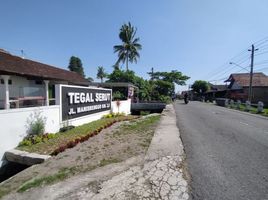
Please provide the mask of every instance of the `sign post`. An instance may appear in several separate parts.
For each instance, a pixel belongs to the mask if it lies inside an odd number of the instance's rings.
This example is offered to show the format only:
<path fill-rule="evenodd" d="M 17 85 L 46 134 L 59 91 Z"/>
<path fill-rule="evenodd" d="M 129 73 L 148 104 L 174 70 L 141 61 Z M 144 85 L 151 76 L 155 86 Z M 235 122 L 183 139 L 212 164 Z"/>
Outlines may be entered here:
<path fill-rule="evenodd" d="M 60 100 L 58 100 L 61 106 L 61 121 L 69 120 L 101 112 L 111 110 L 112 89 L 94 88 L 78 86 L 63 85 L 59 85 L 58 93 L 59 93 Z"/>

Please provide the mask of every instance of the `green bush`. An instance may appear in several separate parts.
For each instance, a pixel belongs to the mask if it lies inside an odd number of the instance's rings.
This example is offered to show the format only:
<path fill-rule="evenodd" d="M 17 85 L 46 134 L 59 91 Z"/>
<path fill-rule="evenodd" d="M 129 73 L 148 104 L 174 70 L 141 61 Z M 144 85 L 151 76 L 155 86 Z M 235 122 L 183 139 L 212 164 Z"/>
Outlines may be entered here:
<path fill-rule="evenodd" d="M 31 141 L 27 139 L 23 139 L 19 144 L 18 146 L 31 146 L 32 144 L 32 142 Z"/>
<path fill-rule="evenodd" d="M 35 135 L 33 138 L 33 142 L 32 143 L 36 144 L 42 142 L 43 140 L 42 136 Z"/>
<path fill-rule="evenodd" d="M 113 92 L 113 100 L 125 100 L 127 98 L 124 94 L 119 91 L 115 91 L 117 92 Z"/>
<path fill-rule="evenodd" d="M 46 138 L 51 139 L 55 137 L 55 134 L 51 133 L 46 136 L 48 137 Z"/>
<path fill-rule="evenodd" d="M 27 126 L 26 124 L 27 130 L 28 137 L 44 134 L 45 130 L 45 128 L 46 118 L 42 116 L 40 111 L 35 111 L 34 113 L 30 115 L 30 116 L 27 120 Z"/>
<path fill-rule="evenodd" d="M 123 112 L 119 113 L 112 113 L 104 115 L 103 116 L 102 118 L 113 118 L 118 117 L 125 116 L 127 115 Z"/>
<path fill-rule="evenodd" d="M 161 95 L 160 94 L 159 100 L 162 102 L 166 103 L 170 103 L 172 101 L 171 98 L 172 97 Z"/>

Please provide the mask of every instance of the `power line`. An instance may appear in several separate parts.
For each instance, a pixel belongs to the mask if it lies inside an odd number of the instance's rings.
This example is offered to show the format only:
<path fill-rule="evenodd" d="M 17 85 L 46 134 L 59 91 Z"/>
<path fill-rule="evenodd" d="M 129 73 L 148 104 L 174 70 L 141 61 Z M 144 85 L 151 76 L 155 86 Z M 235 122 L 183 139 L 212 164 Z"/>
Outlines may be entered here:
<path fill-rule="evenodd" d="M 259 72 L 267 70 L 268 72 L 268 67 L 266 67 L 264 68 L 254 70 Z"/>
<path fill-rule="evenodd" d="M 262 55 L 268 53 L 268 51 L 264 51 L 266 52 L 262 52 L 255 55 L 256 56 Z"/>
<path fill-rule="evenodd" d="M 252 44 L 259 48 L 259 46 L 267 42 L 268 42 L 268 36 L 267 36 L 262 39 Z"/>
<path fill-rule="evenodd" d="M 225 63 L 215 70 L 212 71 L 208 73 L 205 77 L 215 77 L 219 76 L 218 74 L 222 73 L 222 70 L 226 71 L 227 68 L 229 68 L 229 62 L 234 62 L 241 65 L 243 63 L 249 60 L 250 57 L 249 56 L 247 53 L 248 51 L 248 47 L 249 48 L 251 47 L 249 46 L 244 50 L 242 51 L 235 56 L 230 59 L 229 60 L 229 61 Z M 253 43 L 256 47 L 260 48 L 261 47 L 266 47 L 268 40 L 268 36 L 265 37 L 259 40 L 254 43 Z M 243 54 L 245 54 L 246 52 L 246 55 Z"/>

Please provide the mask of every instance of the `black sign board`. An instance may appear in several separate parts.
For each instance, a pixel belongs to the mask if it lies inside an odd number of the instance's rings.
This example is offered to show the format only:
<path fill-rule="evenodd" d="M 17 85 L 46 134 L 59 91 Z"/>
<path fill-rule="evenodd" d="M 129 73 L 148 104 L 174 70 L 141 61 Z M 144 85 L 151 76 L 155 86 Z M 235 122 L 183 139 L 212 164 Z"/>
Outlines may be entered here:
<path fill-rule="evenodd" d="M 62 121 L 66 120 L 84 116 L 87 115 L 104 111 L 110 110 L 111 108 L 111 99 L 112 97 L 111 90 L 107 89 L 93 88 L 77 87 L 63 86 L 61 87 L 61 91 L 62 117 Z"/>

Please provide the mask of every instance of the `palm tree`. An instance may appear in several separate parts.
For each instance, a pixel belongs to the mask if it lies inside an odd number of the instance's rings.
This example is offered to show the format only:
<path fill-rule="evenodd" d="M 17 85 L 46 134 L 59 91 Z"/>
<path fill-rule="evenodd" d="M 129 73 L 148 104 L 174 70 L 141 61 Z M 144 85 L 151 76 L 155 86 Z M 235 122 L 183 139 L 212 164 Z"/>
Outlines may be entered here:
<path fill-rule="evenodd" d="M 118 53 L 118 59 L 116 63 L 117 64 L 121 63 L 119 62 L 125 63 L 126 61 L 126 68 L 128 72 L 128 62 L 134 63 L 133 62 L 137 63 L 137 58 L 141 57 L 140 56 L 138 52 L 138 51 L 142 49 L 142 48 L 141 44 L 137 43 L 139 42 L 139 38 L 135 38 L 136 33 L 137 29 L 132 26 L 130 22 L 127 24 L 122 25 L 122 26 L 120 30 L 119 37 L 123 43 L 122 45 L 115 45 L 114 48 L 114 53 Z"/>
<path fill-rule="evenodd" d="M 101 84 L 103 81 L 103 77 L 104 79 L 107 75 L 107 73 L 105 71 L 104 67 L 100 66 L 98 68 L 97 74 L 97 78 L 100 79 L 101 79 Z"/>

